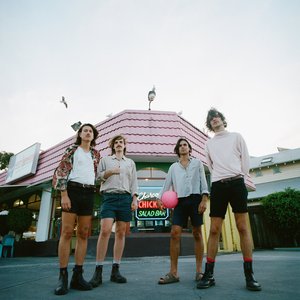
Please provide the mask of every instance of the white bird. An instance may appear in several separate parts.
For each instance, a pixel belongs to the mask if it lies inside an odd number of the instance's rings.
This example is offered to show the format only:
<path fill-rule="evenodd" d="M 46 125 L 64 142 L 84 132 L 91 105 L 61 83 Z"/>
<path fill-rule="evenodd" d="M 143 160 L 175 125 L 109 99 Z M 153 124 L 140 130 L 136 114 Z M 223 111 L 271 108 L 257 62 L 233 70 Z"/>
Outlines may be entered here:
<path fill-rule="evenodd" d="M 62 96 L 62 100 L 60 102 L 64 104 L 67 109 L 68 107 L 68 105 L 66 101 L 65 102 L 65 98 L 66 97 Z"/>

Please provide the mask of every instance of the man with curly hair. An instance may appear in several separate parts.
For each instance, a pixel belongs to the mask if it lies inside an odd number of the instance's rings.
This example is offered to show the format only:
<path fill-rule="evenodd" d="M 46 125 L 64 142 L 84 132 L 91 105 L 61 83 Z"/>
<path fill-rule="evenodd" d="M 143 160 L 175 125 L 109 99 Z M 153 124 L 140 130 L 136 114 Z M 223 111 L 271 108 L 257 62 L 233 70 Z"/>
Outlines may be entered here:
<path fill-rule="evenodd" d="M 60 272 L 58 284 L 55 290 L 55 295 L 65 295 L 68 291 L 68 274 L 67 269 L 70 252 L 70 245 L 75 225 L 77 224 L 75 255 L 75 266 L 73 270 L 73 275 L 70 284 L 70 288 L 81 290 L 91 290 L 93 286 L 82 278 L 83 269 L 82 269 L 87 248 L 87 241 L 90 230 L 93 210 L 93 205 L 95 190 L 95 181 L 97 172 L 97 168 L 100 158 L 100 153 L 94 148 L 98 133 L 95 127 L 90 124 L 83 124 L 78 131 L 75 144 L 67 148 L 53 176 L 53 187 L 61 193 L 62 226 L 61 234 L 59 242 L 58 252 L 60 268 Z"/>
<path fill-rule="evenodd" d="M 207 141 L 205 148 L 207 164 L 211 174 L 210 215 L 211 222 L 207 248 L 207 260 L 205 268 L 205 272 L 201 280 L 196 287 L 200 289 L 208 288 L 216 284 L 213 274 L 219 239 L 228 204 L 230 203 L 235 219 L 240 238 L 240 242 L 244 263 L 244 272 L 246 280 L 246 289 L 254 291 L 261 291 L 261 286 L 254 278 L 252 266 L 252 245 L 250 229 L 247 224 L 248 215 L 247 204 L 247 200 L 248 192 L 243 178 L 249 173 L 249 156 L 246 144 L 243 138 L 239 133 L 231 132 L 226 131 L 227 123 L 223 114 L 214 108 L 211 108 L 208 112 L 206 121 L 206 125 L 209 130 L 214 132 L 214 137 Z"/>

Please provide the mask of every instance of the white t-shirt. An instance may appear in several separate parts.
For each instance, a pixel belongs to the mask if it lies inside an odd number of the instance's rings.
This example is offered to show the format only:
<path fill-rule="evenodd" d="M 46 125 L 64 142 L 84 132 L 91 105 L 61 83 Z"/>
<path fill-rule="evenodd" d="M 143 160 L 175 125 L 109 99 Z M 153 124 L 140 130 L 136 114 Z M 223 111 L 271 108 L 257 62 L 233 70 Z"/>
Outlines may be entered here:
<path fill-rule="evenodd" d="M 69 176 L 68 181 L 72 181 L 84 184 L 94 185 L 95 183 L 95 175 L 93 161 L 92 156 L 90 151 L 86 152 L 80 147 L 78 147 L 74 154 L 73 161 L 73 168 L 71 171 Z"/>

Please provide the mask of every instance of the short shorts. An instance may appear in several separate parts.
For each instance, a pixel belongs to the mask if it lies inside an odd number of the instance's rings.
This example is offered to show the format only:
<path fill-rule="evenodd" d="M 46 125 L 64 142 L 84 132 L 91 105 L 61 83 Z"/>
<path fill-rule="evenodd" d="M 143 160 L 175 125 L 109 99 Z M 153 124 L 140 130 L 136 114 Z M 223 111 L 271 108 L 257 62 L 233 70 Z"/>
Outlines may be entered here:
<path fill-rule="evenodd" d="M 210 217 L 219 217 L 224 219 L 226 214 L 227 207 L 229 202 L 234 213 L 248 213 L 247 205 L 247 201 L 248 193 L 243 177 L 235 180 L 221 183 L 220 181 L 214 182 L 212 184 L 210 196 Z"/>
<path fill-rule="evenodd" d="M 192 226 L 197 227 L 202 225 L 203 223 L 203 214 L 199 214 L 198 209 L 200 203 L 203 197 L 199 194 L 192 194 L 191 196 L 179 198 L 177 206 L 174 208 L 172 225 L 177 225 L 183 227 L 181 228 L 186 228 L 188 223 L 188 219 L 190 216 Z"/>

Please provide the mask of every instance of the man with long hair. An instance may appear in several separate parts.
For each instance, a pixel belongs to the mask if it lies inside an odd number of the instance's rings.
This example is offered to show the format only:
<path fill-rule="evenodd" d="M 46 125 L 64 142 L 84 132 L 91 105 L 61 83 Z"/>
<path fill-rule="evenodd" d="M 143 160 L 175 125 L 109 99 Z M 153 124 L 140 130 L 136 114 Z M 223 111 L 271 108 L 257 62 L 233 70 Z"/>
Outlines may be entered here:
<path fill-rule="evenodd" d="M 170 246 L 170 259 L 171 263 L 169 272 L 157 282 L 160 284 L 166 284 L 179 282 L 178 270 L 178 260 L 180 249 L 180 241 L 183 227 L 187 227 L 188 218 L 191 218 L 192 229 L 195 245 L 196 269 L 195 281 L 201 280 L 202 274 L 202 264 L 204 248 L 201 226 L 203 223 L 203 213 L 205 212 L 208 199 L 208 188 L 203 165 L 200 160 L 191 157 L 192 147 L 187 138 L 179 138 L 173 151 L 178 155 L 179 160 L 170 166 L 162 191 L 160 193 L 160 197 L 166 191 L 171 189 L 177 193 L 178 197 L 178 203 L 174 210 L 172 222 Z M 160 199 L 158 202 L 159 207 L 163 207 Z"/>
<path fill-rule="evenodd" d="M 138 189 L 136 167 L 134 161 L 126 157 L 126 139 L 121 135 L 117 135 L 112 138 L 109 143 L 111 150 L 111 155 L 101 158 L 98 169 L 98 175 L 101 181 L 101 186 L 100 191 L 103 197 L 101 212 L 101 229 L 97 243 L 96 268 L 92 278 L 90 282 L 94 288 L 102 284 L 102 275 L 103 265 L 106 255 L 113 224 L 115 221 L 115 236 L 113 254 L 113 261 L 110 280 L 117 283 L 126 283 L 127 279 L 121 275 L 119 269 L 124 248 L 127 224 L 132 220 L 132 211 L 137 210 L 137 203 Z"/>
<path fill-rule="evenodd" d="M 58 249 L 60 272 L 58 284 L 55 290 L 55 295 L 65 295 L 68 291 L 68 273 L 67 269 L 70 252 L 70 246 L 71 240 L 76 223 L 77 225 L 75 255 L 75 266 L 73 270 L 73 275 L 70 284 L 70 288 L 81 290 L 88 290 L 92 289 L 91 284 L 84 280 L 82 274 L 84 269 L 82 269 L 86 253 L 87 245 L 87 241 L 90 230 L 93 209 L 93 205 L 95 190 L 95 182 L 97 171 L 97 167 L 100 160 L 100 153 L 94 148 L 98 133 L 95 127 L 88 123 L 82 125 L 77 134 L 77 138 L 75 144 L 67 148 L 53 176 L 53 187 L 61 193 L 62 228 Z"/>
<path fill-rule="evenodd" d="M 230 202 L 235 219 L 240 238 L 241 247 L 244 263 L 244 272 L 246 280 L 246 288 L 253 291 L 261 291 L 261 286 L 254 278 L 252 266 L 252 245 L 250 229 L 247 224 L 248 213 L 247 206 L 247 200 L 248 192 L 243 178 L 249 173 L 249 156 L 247 147 L 243 138 L 239 133 L 233 132 L 228 132 L 225 128 L 227 127 L 227 123 L 223 114 L 214 108 L 211 108 L 208 112 L 206 121 L 206 125 L 209 130 L 214 132 L 214 137 L 207 141 L 205 149 L 208 167 L 211 173 L 210 216 L 211 221 L 210 230 L 208 241 L 207 259 L 204 276 L 196 287 L 200 289 L 208 288 L 216 284 L 213 274 L 219 239 L 222 228 L 222 224 L 225 217 L 228 205 Z"/>

